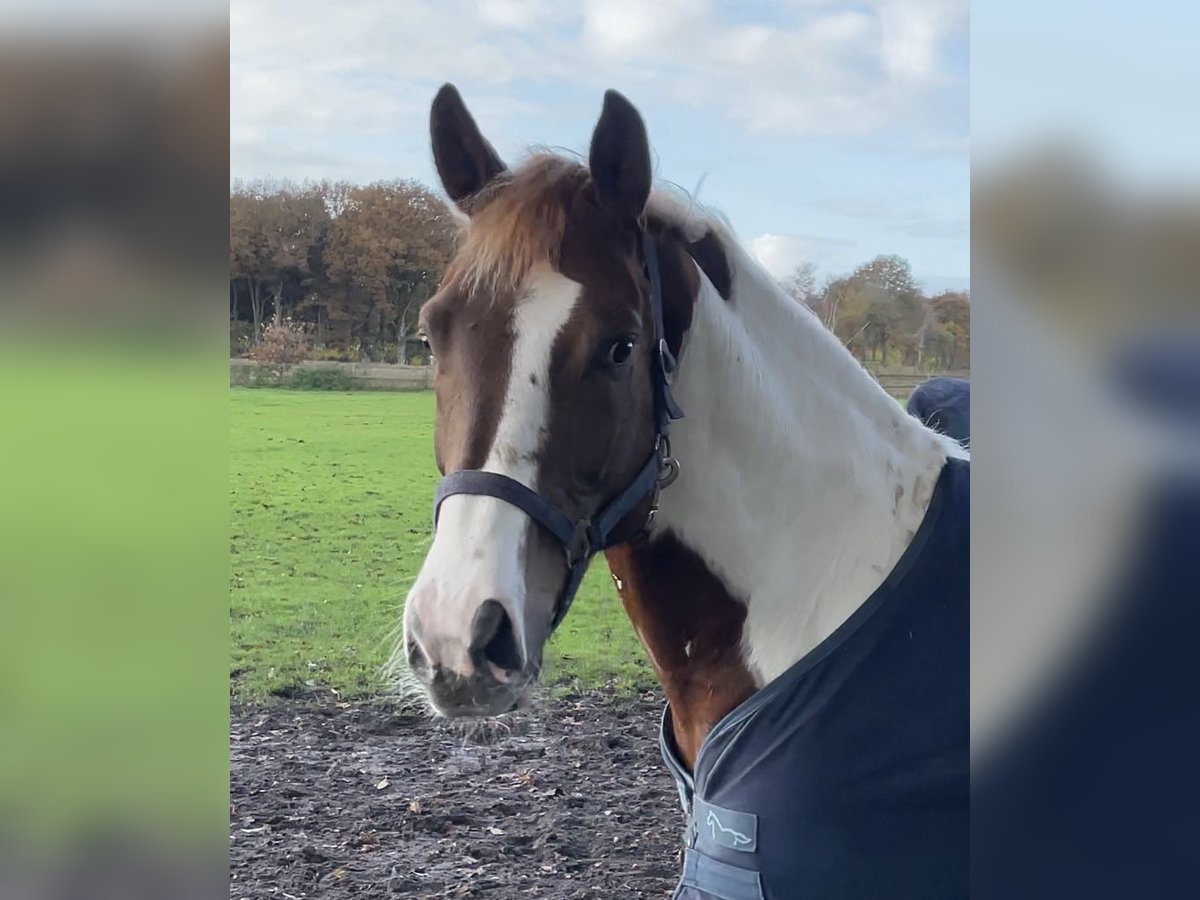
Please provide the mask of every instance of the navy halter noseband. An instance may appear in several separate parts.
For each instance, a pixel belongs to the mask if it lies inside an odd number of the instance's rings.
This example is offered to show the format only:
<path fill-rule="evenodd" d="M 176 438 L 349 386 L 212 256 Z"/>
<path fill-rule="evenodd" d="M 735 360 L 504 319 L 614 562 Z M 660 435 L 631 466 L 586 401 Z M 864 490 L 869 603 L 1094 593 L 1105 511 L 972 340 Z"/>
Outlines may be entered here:
<path fill-rule="evenodd" d="M 679 471 L 678 461 L 672 456 L 668 435 L 670 422 L 683 417 L 683 412 L 673 398 L 670 385 L 677 364 L 665 337 L 661 280 L 656 248 L 648 230 L 642 229 L 643 266 L 651 291 L 650 300 L 656 341 L 655 362 L 651 373 L 655 422 L 655 446 L 649 459 L 626 489 L 591 516 L 573 520 L 532 488 L 503 474 L 480 470 L 461 470 L 448 474 L 441 480 L 435 497 L 434 520 L 435 530 L 441 504 L 448 497 L 459 494 L 492 496 L 520 509 L 557 539 L 565 550 L 568 576 L 556 603 L 551 632 L 562 621 L 571 605 L 590 560 L 595 553 L 614 545 L 611 536 L 618 524 L 647 497 L 652 497 L 651 509 L 643 529 L 650 527 L 657 512 L 659 492 L 674 481 Z"/>

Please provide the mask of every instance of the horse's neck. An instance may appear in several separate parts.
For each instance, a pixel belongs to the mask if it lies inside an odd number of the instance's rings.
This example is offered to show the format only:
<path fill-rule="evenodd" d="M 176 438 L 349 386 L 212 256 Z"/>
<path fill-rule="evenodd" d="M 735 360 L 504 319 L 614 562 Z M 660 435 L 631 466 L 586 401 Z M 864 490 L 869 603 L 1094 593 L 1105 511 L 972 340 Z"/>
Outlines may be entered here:
<path fill-rule="evenodd" d="M 920 425 L 886 394 L 812 314 L 787 297 L 745 253 L 732 248 L 735 277 L 732 300 L 725 302 L 707 284 L 701 289 L 674 391 L 686 414 L 671 434 L 682 469 L 676 483 L 664 492 L 654 535 L 672 534 L 724 591 L 727 602 L 694 603 L 685 588 L 655 581 L 647 571 L 667 561 L 653 554 L 658 541 L 614 566 L 614 573 L 657 593 L 634 601 L 629 611 L 654 661 L 672 707 L 678 740 L 706 730 L 755 688 L 775 678 L 832 632 L 882 583 L 910 542 L 921 521 L 951 444 Z M 681 654 L 679 607 L 689 616 L 720 615 L 727 628 L 710 630 L 693 623 L 689 631 L 703 631 L 707 646 Z M 740 607 L 745 620 L 729 611 L 728 603 Z"/>
<path fill-rule="evenodd" d="M 727 588 L 692 550 L 669 534 L 609 549 L 607 556 L 617 590 L 644 646 L 671 706 L 676 742 L 687 764 L 691 766 L 702 741 L 717 720 L 753 693 L 756 685 L 744 663 L 738 639 L 746 617 L 746 607 L 731 596 Z"/>

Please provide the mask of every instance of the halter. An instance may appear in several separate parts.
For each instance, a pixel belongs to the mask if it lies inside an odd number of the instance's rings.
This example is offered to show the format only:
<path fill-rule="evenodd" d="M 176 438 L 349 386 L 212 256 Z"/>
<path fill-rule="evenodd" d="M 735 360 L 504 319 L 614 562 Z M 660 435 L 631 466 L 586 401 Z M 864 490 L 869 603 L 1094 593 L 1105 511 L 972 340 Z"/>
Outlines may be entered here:
<path fill-rule="evenodd" d="M 565 616 L 575 596 L 590 560 L 598 552 L 616 544 L 610 537 L 618 524 L 647 497 L 652 497 L 651 508 L 642 530 L 650 529 L 658 510 L 660 491 L 671 484 L 679 473 L 679 462 L 672 456 L 668 433 L 670 422 L 683 417 L 683 412 L 673 398 L 670 386 L 677 364 L 665 337 L 661 280 L 656 247 L 648 231 L 642 228 L 642 258 L 644 271 L 651 288 L 650 300 L 657 346 L 651 374 L 655 423 L 655 445 L 649 459 L 627 487 L 592 516 L 573 520 L 535 490 L 503 474 L 480 470 L 461 470 L 445 475 L 437 489 L 434 507 L 435 531 L 442 501 L 453 495 L 475 495 L 492 496 L 518 508 L 554 536 L 564 548 L 569 575 L 557 600 L 550 631 L 555 629 Z"/>

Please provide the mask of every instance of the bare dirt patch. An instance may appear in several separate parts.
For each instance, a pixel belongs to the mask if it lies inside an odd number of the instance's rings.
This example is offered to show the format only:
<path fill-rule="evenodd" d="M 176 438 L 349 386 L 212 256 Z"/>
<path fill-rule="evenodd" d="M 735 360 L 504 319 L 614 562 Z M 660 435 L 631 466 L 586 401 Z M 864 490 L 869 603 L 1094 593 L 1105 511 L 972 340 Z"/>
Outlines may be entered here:
<path fill-rule="evenodd" d="M 368 705 L 340 705 L 331 700 L 292 700 L 265 707 L 233 708 L 231 720 L 230 898 L 457 897 L 518 898 L 667 897 L 677 881 L 684 823 L 675 788 L 660 759 L 656 741 L 662 701 L 655 693 L 624 701 L 595 693 L 549 699 L 471 737 L 454 724 Z"/>

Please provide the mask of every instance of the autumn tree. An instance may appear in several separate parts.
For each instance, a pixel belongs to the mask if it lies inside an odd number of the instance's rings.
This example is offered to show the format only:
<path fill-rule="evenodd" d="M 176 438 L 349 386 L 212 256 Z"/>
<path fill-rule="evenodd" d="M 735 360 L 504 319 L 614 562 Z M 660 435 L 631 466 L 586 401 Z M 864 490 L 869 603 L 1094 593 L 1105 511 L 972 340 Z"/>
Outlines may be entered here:
<path fill-rule="evenodd" d="M 262 205 L 248 190 L 236 186 L 230 197 L 230 256 L 231 302 L 235 319 L 240 293 L 243 288 L 250 304 L 254 341 L 260 335 L 264 319 L 264 310 L 269 292 L 271 265 Z"/>
<path fill-rule="evenodd" d="M 913 276 L 910 263 L 902 257 L 895 255 L 881 255 L 859 266 L 854 272 L 851 277 L 873 286 L 889 295 L 898 297 L 903 296 L 914 297 L 920 295 L 920 289 Z"/>
<path fill-rule="evenodd" d="M 420 306 L 434 291 L 454 249 L 459 227 L 439 197 L 416 181 L 398 180 L 357 186 L 346 182 L 294 183 L 274 179 L 234 184 L 229 197 L 231 339 L 244 340 L 237 326 L 249 317 L 253 345 L 269 344 L 250 353 L 266 365 L 282 365 L 307 351 L 311 343 L 345 352 L 359 348 L 403 358 Z M 897 355 L 902 362 L 925 367 L 927 359 L 944 368 L 966 368 L 970 358 L 969 296 L 951 291 L 926 300 L 906 259 L 884 254 L 818 288 L 816 267 L 810 263 L 799 266 L 781 283 L 788 294 L 814 311 L 828 329 L 863 362 L 873 358 L 886 364 Z"/>
<path fill-rule="evenodd" d="M 859 267 L 850 277 L 867 296 L 867 321 L 864 335 L 875 356 L 886 366 L 889 358 L 889 348 L 899 345 L 911 352 L 913 342 L 905 339 L 916 334 L 924 322 L 923 297 L 907 260 L 895 255 L 881 255 Z"/>
<path fill-rule="evenodd" d="M 968 368 L 970 364 L 970 306 L 969 295 L 964 292 L 943 292 L 930 300 L 930 305 L 939 329 L 945 336 L 943 340 L 946 344 L 943 351 L 944 367 L 953 369 Z"/>
<path fill-rule="evenodd" d="M 452 254 L 458 229 L 442 201 L 423 186 L 413 181 L 388 181 L 350 189 L 344 208 L 333 219 L 323 257 L 332 286 L 329 308 L 330 317 L 351 335 L 401 343 L 412 333 L 421 303 L 432 294 Z"/>
<path fill-rule="evenodd" d="M 824 323 L 857 358 L 864 359 L 866 343 L 860 340 L 868 322 L 869 297 L 862 283 L 849 277 L 842 277 L 829 280 L 823 289 L 820 309 Z"/>
<path fill-rule="evenodd" d="M 351 204 L 356 187 L 351 182 L 323 180 L 316 185 L 316 189 L 321 195 L 326 211 L 331 218 L 338 218 Z"/>
<path fill-rule="evenodd" d="M 300 362 L 306 357 L 309 347 L 309 340 L 302 325 L 291 320 L 277 310 L 265 329 L 261 339 L 251 350 L 249 356 L 257 362 L 278 380 L 284 375 L 288 367 Z"/>
<path fill-rule="evenodd" d="M 234 288 L 232 300 L 236 312 L 237 288 L 239 280 L 250 301 L 255 343 L 260 339 L 268 301 L 276 314 L 288 319 L 314 281 L 313 253 L 329 224 L 329 217 L 320 190 L 314 186 L 298 186 L 288 182 L 258 181 L 248 184 L 236 184 L 230 196 L 230 267 Z"/>
<path fill-rule="evenodd" d="M 264 199 L 267 244 L 272 264 L 272 297 L 276 314 L 290 321 L 294 309 L 314 282 L 314 254 L 331 222 L 320 190 L 315 186 L 294 187 L 290 185 Z"/>

